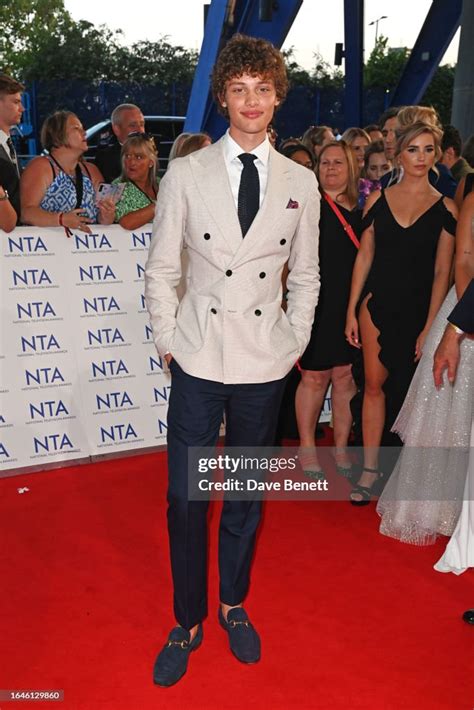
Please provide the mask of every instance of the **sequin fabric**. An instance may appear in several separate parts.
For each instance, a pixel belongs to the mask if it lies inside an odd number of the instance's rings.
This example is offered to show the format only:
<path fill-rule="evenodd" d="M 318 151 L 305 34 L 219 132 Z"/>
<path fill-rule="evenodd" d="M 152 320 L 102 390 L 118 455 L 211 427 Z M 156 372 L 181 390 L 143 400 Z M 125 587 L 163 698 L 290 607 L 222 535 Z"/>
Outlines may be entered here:
<path fill-rule="evenodd" d="M 455 529 L 443 555 L 440 559 L 434 566 L 435 570 L 441 572 L 452 572 L 457 575 L 461 574 L 469 568 L 474 566 L 474 420 L 471 427 L 471 445 L 468 470 L 461 513 Z"/>
<path fill-rule="evenodd" d="M 438 534 L 452 535 L 460 513 L 468 463 L 474 392 L 474 341 L 466 338 L 462 341 L 460 364 L 454 385 L 449 384 L 445 373 L 443 386 L 438 390 L 434 387 L 432 370 L 433 356 L 447 324 L 447 317 L 456 303 L 456 293 L 453 287 L 446 298 L 433 324 L 424 346 L 423 354 L 402 407 L 392 429 L 400 436 L 404 443 L 399 459 L 378 503 L 377 510 L 381 517 L 380 533 L 404 542 L 419 545 L 433 544 Z"/>

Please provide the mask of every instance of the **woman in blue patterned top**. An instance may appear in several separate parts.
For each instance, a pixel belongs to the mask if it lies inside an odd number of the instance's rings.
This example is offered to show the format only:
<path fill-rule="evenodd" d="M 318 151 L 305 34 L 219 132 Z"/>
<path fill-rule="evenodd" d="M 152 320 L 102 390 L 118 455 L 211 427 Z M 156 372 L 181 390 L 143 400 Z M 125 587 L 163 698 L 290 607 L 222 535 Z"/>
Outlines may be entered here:
<path fill-rule="evenodd" d="M 90 233 L 89 223 L 109 224 L 113 223 L 115 206 L 110 198 L 97 202 L 96 190 L 103 178 L 97 167 L 82 160 L 82 155 L 87 149 L 86 134 L 80 121 L 76 115 L 68 111 L 57 111 L 46 119 L 41 129 L 41 143 L 50 155 L 36 158 L 31 161 L 23 173 L 21 182 L 22 222 L 38 226 L 63 226 L 66 230 L 75 229 Z"/>

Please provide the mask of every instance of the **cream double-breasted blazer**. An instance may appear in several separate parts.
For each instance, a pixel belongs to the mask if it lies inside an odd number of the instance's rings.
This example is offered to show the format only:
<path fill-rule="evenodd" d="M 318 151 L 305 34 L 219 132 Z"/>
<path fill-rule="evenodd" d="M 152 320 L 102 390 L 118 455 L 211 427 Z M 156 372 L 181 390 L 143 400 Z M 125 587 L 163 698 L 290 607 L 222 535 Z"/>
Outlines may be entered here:
<path fill-rule="evenodd" d="M 156 346 L 161 356 L 170 352 L 185 372 L 197 377 L 230 384 L 266 382 L 284 377 L 305 349 L 309 338 L 319 291 L 318 245 L 320 198 L 315 177 L 312 172 L 270 149 L 267 186 L 264 200 L 249 230 L 243 239 L 224 159 L 221 140 L 189 156 L 172 161 L 160 185 L 149 254 L 145 274 L 145 294 Z M 282 311 L 282 271 L 287 261 L 289 266 L 287 312 Z M 179 302 L 176 290 L 182 278 L 182 249 L 186 251 L 185 294 Z"/>

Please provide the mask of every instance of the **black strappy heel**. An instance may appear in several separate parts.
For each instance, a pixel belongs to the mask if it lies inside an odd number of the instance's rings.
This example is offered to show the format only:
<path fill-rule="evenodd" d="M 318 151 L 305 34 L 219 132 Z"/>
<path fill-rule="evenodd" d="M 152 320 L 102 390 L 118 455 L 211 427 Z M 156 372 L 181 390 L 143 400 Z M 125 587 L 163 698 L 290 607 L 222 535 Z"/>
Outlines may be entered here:
<path fill-rule="evenodd" d="M 382 478 L 382 475 L 379 469 L 370 468 L 364 465 L 363 470 L 364 471 L 377 474 L 377 477 L 374 481 L 370 487 L 358 485 L 360 484 L 356 484 L 350 494 L 350 503 L 355 506 L 364 506 L 370 503 L 373 491 L 373 487 L 376 482 Z M 354 498 L 355 494 L 361 496 L 360 500 Z"/>

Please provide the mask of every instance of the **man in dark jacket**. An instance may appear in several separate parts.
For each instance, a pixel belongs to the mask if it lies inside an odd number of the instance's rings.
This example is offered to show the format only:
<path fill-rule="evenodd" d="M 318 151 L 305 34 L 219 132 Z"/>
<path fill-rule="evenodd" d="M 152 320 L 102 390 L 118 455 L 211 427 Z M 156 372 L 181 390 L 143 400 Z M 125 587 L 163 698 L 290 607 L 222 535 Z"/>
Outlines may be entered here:
<path fill-rule="evenodd" d="M 16 213 L 19 221 L 20 215 L 20 173 L 16 154 L 10 134 L 11 127 L 19 124 L 24 110 L 21 100 L 21 95 L 24 90 L 24 86 L 14 79 L 7 75 L 0 75 L 0 183 Z"/>
<path fill-rule="evenodd" d="M 102 144 L 98 145 L 95 161 L 105 180 L 108 184 L 118 177 L 119 177 L 122 171 L 121 166 L 121 147 L 130 133 L 138 132 L 143 133 L 145 130 L 145 120 L 141 110 L 136 105 L 127 103 L 117 106 L 113 111 L 111 115 L 112 130 L 114 135 L 110 137 Z"/>

